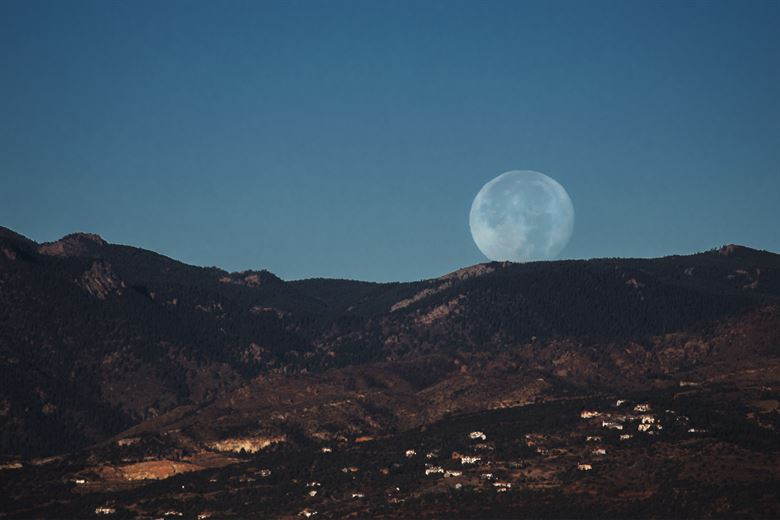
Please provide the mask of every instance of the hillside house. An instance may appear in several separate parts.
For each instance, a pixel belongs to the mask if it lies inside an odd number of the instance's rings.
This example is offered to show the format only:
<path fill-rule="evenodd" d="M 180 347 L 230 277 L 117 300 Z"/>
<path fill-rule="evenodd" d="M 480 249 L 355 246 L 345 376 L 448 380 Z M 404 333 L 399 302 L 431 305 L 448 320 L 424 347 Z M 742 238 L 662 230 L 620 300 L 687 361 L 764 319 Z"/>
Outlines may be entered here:
<path fill-rule="evenodd" d="M 507 482 L 494 482 L 493 485 L 497 492 L 501 493 L 502 492 L 507 492 L 512 487 L 511 483 Z"/>

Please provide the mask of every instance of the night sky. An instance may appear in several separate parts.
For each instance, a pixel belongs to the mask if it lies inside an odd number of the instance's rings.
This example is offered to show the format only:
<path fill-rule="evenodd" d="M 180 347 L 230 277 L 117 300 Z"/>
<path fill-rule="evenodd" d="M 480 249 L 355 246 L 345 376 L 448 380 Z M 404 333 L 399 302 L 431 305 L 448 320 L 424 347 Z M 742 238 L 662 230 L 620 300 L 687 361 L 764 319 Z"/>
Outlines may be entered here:
<path fill-rule="evenodd" d="M 97 232 L 109 241 L 141 246 L 196 265 L 215 265 L 231 270 L 266 268 L 287 279 L 318 276 L 381 280 L 409 280 L 435 276 L 485 260 L 469 234 L 468 213 L 473 198 L 485 182 L 507 170 L 536 170 L 551 176 L 566 188 L 576 209 L 575 233 L 560 258 L 683 255 L 732 242 L 777 252 L 780 247 L 780 1 L 589 2 L 456 1 L 150 2 L 1 0 L 0 5 L 0 223 L 41 242 L 75 231 Z"/>

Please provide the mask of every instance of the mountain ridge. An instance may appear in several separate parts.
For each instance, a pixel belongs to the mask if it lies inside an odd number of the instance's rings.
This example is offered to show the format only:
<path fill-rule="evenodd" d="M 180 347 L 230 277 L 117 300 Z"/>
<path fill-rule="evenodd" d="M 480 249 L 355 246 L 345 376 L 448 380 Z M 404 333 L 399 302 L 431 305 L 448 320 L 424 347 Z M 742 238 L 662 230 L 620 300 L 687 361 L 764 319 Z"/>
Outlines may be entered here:
<path fill-rule="evenodd" d="M 453 453 L 438 463 L 453 475 L 463 472 L 459 456 L 492 457 L 495 465 L 479 471 L 519 476 L 518 452 L 538 471 L 566 460 L 575 472 L 562 468 L 551 481 L 560 492 L 573 493 L 583 484 L 575 475 L 584 453 L 578 441 L 582 426 L 568 419 L 573 403 L 603 408 L 620 396 L 654 400 L 675 414 L 681 398 L 691 427 L 669 414 L 657 417 L 671 435 L 645 425 L 638 432 L 654 434 L 632 448 L 612 433 L 609 449 L 637 458 L 652 438 L 679 451 L 681 460 L 698 460 L 685 428 L 714 432 L 701 442 L 715 442 L 722 449 L 761 449 L 743 456 L 773 459 L 775 416 L 761 411 L 776 401 L 780 357 L 780 255 L 732 245 L 694 254 L 647 259 L 598 259 L 527 263 L 490 262 L 469 266 L 426 281 L 381 283 L 319 278 L 286 281 L 264 269 L 235 272 L 189 265 L 151 251 L 106 242 L 96 235 L 78 233 L 41 245 L 6 228 L 0 228 L 0 495 L 20 497 L 6 511 L 38 511 L 42 517 L 63 515 L 34 504 L 36 490 L 69 505 L 69 515 L 83 518 L 109 502 L 159 517 L 164 511 L 134 502 L 136 496 L 166 496 L 182 486 L 222 486 L 204 478 L 231 483 L 218 503 L 223 515 L 254 516 L 252 509 L 233 510 L 234 477 L 253 483 L 269 464 L 292 480 L 276 483 L 263 510 L 271 516 L 297 514 L 303 506 L 290 502 L 300 478 L 320 478 L 318 470 L 291 470 L 290 459 L 301 468 L 322 468 L 336 486 L 366 485 L 377 477 L 351 470 L 369 461 L 381 461 L 380 475 L 401 471 L 396 487 L 428 491 L 403 500 L 429 500 L 442 515 L 457 498 L 431 479 L 432 463 L 389 463 L 387 450 Z M 340 486 L 346 500 L 326 494 L 318 505 L 332 517 L 369 514 Z M 467 433 L 482 429 L 502 441 L 479 448 L 462 444 Z M 521 449 L 497 424 L 526 432 Z M 480 516 L 478 502 L 463 497 L 462 514 Z M 522 504 L 555 500 L 541 490 Z M 402 507 L 397 515 L 414 516 L 420 511 Z M 613 507 L 635 507 L 631 496 Z M 545 424 L 568 431 L 566 440 Z M 663 464 L 651 473 L 666 480 Z M 480 476 L 467 485 L 482 490 Z M 593 422 L 589 436 L 602 438 Z M 322 460 L 326 449 L 339 454 Z M 371 495 L 375 507 L 385 499 Z M 691 500 L 706 503 L 706 493 Z M 600 492 L 619 492 L 603 485 Z M 67 482 L 85 482 L 83 489 Z"/>
<path fill-rule="evenodd" d="M 630 261 L 655 260 L 690 257 L 692 256 L 718 254 L 722 256 L 749 256 L 754 255 L 776 257 L 780 254 L 770 251 L 733 243 L 726 244 L 702 251 L 686 254 L 672 254 L 656 257 L 596 257 L 585 259 L 555 260 L 538 261 L 521 263 L 491 261 L 483 262 L 459 268 L 453 271 L 435 277 L 409 281 L 398 281 L 380 282 L 348 278 L 331 278 L 317 276 L 284 280 L 265 268 L 255 269 L 246 269 L 238 271 L 229 271 L 216 266 L 203 266 L 188 264 L 157 252 L 135 246 L 108 242 L 100 234 L 83 231 L 68 233 L 56 240 L 47 242 L 38 242 L 7 227 L 0 226 L 0 239 L 10 239 L 37 247 L 50 246 L 71 242 L 82 244 L 96 244 L 100 246 L 109 246 L 129 248 L 161 257 L 191 268 L 222 271 L 228 274 L 253 273 L 267 272 L 286 282 L 333 281 L 338 281 L 382 285 L 393 284 L 414 283 L 447 278 L 455 276 L 460 273 L 478 270 L 485 266 L 498 265 L 525 265 L 538 263 L 559 262 L 583 262 L 618 260 Z M 83 252 L 72 256 L 90 256 Z"/>

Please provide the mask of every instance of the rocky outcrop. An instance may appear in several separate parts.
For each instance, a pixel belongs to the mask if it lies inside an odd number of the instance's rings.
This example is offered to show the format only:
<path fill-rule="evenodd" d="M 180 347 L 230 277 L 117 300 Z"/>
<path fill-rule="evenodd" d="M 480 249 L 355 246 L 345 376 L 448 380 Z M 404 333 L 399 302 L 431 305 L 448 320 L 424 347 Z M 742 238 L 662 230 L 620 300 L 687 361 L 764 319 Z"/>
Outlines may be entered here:
<path fill-rule="evenodd" d="M 461 294 L 445 303 L 441 305 L 437 306 L 427 313 L 419 317 L 416 322 L 421 325 L 429 325 L 438 320 L 446 317 L 453 313 L 457 312 L 466 296 Z"/>
<path fill-rule="evenodd" d="M 442 283 L 423 289 L 410 297 L 397 302 L 390 307 L 390 312 L 395 312 L 406 308 L 430 297 L 452 288 L 455 283 L 469 279 L 489 274 L 497 270 L 496 264 L 478 264 L 473 266 L 460 269 L 442 276 L 438 279 Z M 505 267 L 510 263 L 504 262 L 498 265 L 498 267 Z"/>
<path fill-rule="evenodd" d="M 391 306 L 390 311 L 394 312 L 398 311 L 434 295 L 439 293 L 452 287 L 452 281 L 448 281 L 434 287 L 426 288 L 409 298 L 397 302 Z"/>
<path fill-rule="evenodd" d="M 510 262 L 502 262 L 500 263 L 488 263 L 479 264 L 459 269 L 440 277 L 440 280 L 464 280 L 481 276 L 491 273 L 510 264 Z"/>
<path fill-rule="evenodd" d="M 85 255 L 95 248 L 104 246 L 107 244 L 98 234 L 84 233 L 75 233 L 66 236 L 57 241 L 48 243 L 41 244 L 38 248 L 38 252 L 45 255 L 66 257 L 81 256 Z"/>
<path fill-rule="evenodd" d="M 249 453 L 255 453 L 273 444 L 287 441 L 285 435 L 280 435 L 276 436 L 266 436 L 234 438 L 224 439 L 213 443 L 209 446 L 217 451 L 238 453 L 242 452 Z"/>
<path fill-rule="evenodd" d="M 121 295 L 125 285 L 112 270 L 111 266 L 108 262 L 100 261 L 94 261 L 90 269 L 83 274 L 80 280 L 80 284 L 87 292 L 100 299 L 105 299 L 108 295 L 113 294 Z"/>
<path fill-rule="evenodd" d="M 220 277 L 219 280 L 220 283 L 231 284 L 254 288 L 269 284 L 283 283 L 282 280 L 272 273 L 266 270 L 262 270 L 260 271 L 246 271 L 234 273 Z"/>

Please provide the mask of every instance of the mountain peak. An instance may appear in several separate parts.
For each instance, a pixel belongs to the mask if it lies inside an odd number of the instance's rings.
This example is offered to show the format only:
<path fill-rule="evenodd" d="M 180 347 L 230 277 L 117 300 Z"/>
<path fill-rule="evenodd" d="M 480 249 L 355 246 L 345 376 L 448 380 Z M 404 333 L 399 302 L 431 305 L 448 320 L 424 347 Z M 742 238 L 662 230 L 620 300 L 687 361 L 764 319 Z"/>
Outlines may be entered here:
<path fill-rule="evenodd" d="M 732 243 L 724 245 L 719 248 L 712 250 L 711 253 L 718 256 L 739 258 L 760 257 L 776 257 L 778 254 L 768 251 L 749 247 L 742 245 Z"/>
<path fill-rule="evenodd" d="M 44 243 L 38 248 L 39 253 L 54 256 L 83 256 L 88 254 L 98 248 L 107 245 L 107 242 L 97 234 L 80 232 L 69 234 L 54 242 Z"/>
<path fill-rule="evenodd" d="M 65 236 L 60 240 L 71 239 L 69 240 L 88 241 L 95 242 L 101 245 L 105 245 L 106 241 L 99 235 L 94 233 L 76 232 Z"/>
<path fill-rule="evenodd" d="M 737 245 L 732 243 L 733 244 L 728 244 L 724 245 L 717 250 L 718 254 L 724 256 L 730 256 L 737 252 L 741 252 L 752 251 L 751 249 L 744 246 Z"/>
<path fill-rule="evenodd" d="M 26 237 L 6 227 L 0 226 L 0 239 L 8 239 L 20 242 L 28 243 L 33 243 L 33 241 Z"/>

